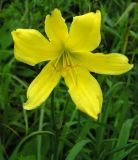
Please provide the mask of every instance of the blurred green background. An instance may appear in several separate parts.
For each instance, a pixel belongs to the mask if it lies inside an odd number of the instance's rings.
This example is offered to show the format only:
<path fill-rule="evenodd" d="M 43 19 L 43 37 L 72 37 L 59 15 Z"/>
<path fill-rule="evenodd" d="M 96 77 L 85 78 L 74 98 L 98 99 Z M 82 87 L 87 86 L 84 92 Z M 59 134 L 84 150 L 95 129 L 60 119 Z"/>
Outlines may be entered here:
<path fill-rule="evenodd" d="M 128 0 L 43 0 L 0 0 L 0 160 L 138 160 L 138 5 L 136 1 Z M 101 10 L 102 16 L 102 24 L 101 29 L 102 41 L 97 51 L 106 53 L 113 52 L 118 52 L 127 55 L 130 61 L 135 66 L 132 70 L 125 74 L 117 76 L 110 76 L 94 74 L 101 86 L 104 96 L 103 110 L 99 117 L 99 121 L 96 121 L 81 112 L 75 110 L 75 105 L 71 100 L 63 80 L 59 84 L 46 102 L 40 108 L 30 111 L 24 111 L 21 104 L 26 100 L 26 92 L 29 84 L 42 69 L 43 64 L 39 64 L 34 67 L 19 62 L 14 59 L 13 50 L 13 41 L 11 35 L 11 31 L 20 28 L 30 28 L 37 29 L 44 34 L 44 22 L 45 16 L 55 8 L 60 9 L 69 26 L 73 16 L 83 14 L 92 11 Z"/>

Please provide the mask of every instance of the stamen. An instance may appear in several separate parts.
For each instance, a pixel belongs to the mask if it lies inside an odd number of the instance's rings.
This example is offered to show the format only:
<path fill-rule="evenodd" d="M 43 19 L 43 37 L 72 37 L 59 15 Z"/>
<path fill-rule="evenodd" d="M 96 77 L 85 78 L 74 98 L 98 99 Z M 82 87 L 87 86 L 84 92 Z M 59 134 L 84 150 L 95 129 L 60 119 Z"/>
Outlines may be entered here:
<path fill-rule="evenodd" d="M 70 74 L 72 80 L 74 85 L 76 86 L 77 84 L 77 76 L 78 76 L 76 68 L 77 67 L 80 65 L 74 63 L 71 54 L 68 50 L 63 50 L 65 51 L 62 51 L 60 55 L 56 60 L 54 65 L 57 71 L 58 72 L 62 72 L 60 73 L 64 76 L 66 74 Z"/>
<path fill-rule="evenodd" d="M 54 67 L 56 67 L 61 58 L 62 54 L 63 56 L 62 50 L 61 53 L 57 59 L 54 65 L 56 66 Z"/>

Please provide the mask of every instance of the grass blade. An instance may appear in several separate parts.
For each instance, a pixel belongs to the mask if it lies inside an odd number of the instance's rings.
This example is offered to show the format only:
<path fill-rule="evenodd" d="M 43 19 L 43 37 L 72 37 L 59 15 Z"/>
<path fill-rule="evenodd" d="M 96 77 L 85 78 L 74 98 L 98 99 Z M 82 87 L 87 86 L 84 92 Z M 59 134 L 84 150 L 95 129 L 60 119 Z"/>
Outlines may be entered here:
<path fill-rule="evenodd" d="M 70 150 L 68 155 L 65 160 L 74 160 L 78 154 L 85 145 L 91 141 L 89 140 L 81 140 L 81 141 L 74 145 L 74 147 Z"/>

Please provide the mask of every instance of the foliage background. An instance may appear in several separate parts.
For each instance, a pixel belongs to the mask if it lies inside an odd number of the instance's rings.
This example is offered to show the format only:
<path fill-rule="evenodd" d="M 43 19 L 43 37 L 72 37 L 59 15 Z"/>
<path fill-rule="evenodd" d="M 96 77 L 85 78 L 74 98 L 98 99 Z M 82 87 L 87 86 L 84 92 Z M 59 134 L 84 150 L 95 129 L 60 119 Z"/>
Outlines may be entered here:
<path fill-rule="evenodd" d="M 0 0 L 0 160 L 138 160 L 138 74 L 138 5 L 136 1 L 128 0 L 48 0 Z M 106 53 L 113 52 L 119 52 L 128 56 L 130 60 L 134 65 L 134 69 L 125 74 L 118 76 L 94 75 L 98 80 L 102 88 L 104 96 L 103 112 L 99 115 L 99 120 L 95 121 L 86 115 L 76 110 L 74 105 L 70 98 L 63 80 L 59 84 L 46 102 L 42 106 L 35 110 L 29 111 L 22 110 L 22 104 L 26 99 L 26 91 L 29 84 L 40 71 L 43 65 L 41 64 L 32 67 L 15 60 L 13 54 L 13 41 L 11 35 L 11 31 L 17 28 L 32 28 L 37 29 L 44 34 L 44 20 L 46 15 L 55 8 L 59 8 L 62 12 L 67 24 L 70 25 L 73 16 L 82 14 L 99 9 L 102 13 L 102 26 L 101 31 L 102 37 L 102 41 L 97 51 Z"/>

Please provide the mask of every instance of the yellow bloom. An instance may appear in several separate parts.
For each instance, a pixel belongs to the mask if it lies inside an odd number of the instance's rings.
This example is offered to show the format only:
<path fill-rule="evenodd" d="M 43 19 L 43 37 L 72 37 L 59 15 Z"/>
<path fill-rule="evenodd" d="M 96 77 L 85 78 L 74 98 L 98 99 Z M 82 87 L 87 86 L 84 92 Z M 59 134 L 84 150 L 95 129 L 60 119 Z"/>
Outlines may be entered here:
<path fill-rule="evenodd" d="M 100 11 L 96 11 L 96 13 L 91 12 L 83 15 L 74 17 L 69 32 L 64 20 L 59 10 L 58 9 L 54 9 L 51 14 L 46 16 L 45 23 L 45 31 L 49 40 L 44 37 L 41 33 L 36 30 L 32 29 L 18 29 L 12 32 L 14 43 L 14 50 L 15 58 L 18 60 L 33 66 L 34 65 L 40 62 L 50 60 L 50 61 L 42 70 L 39 74 L 33 81 L 30 85 L 27 92 L 27 96 L 28 100 L 24 105 L 24 109 L 30 110 L 36 108 L 43 102 L 47 99 L 50 94 L 59 81 L 62 75 L 64 78 L 65 82 L 69 89 L 69 93 L 72 99 L 75 103 L 77 108 L 83 112 L 96 119 L 98 118 L 98 115 L 101 111 L 103 99 L 101 89 L 97 81 L 90 73 L 91 72 L 102 74 L 118 75 L 128 71 L 134 66 L 128 63 L 127 57 L 121 54 L 115 53 L 108 54 L 98 53 L 91 53 L 91 51 L 98 47 L 101 39 L 100 31 L 101 19 L 101 15 Z"/>

